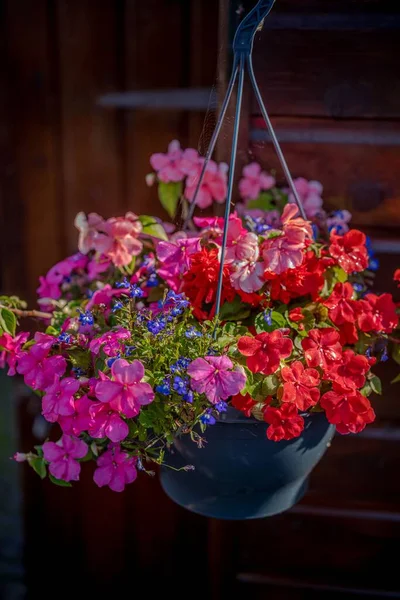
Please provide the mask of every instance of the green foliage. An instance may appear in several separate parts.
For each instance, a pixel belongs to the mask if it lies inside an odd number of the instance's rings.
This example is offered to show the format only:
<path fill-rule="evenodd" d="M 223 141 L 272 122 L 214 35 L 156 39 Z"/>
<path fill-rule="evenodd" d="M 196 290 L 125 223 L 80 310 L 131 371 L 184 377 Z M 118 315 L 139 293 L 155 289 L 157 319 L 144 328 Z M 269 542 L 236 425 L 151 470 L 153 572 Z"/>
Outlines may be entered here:
<path fill-rule="evenodd" d="M 373 392 L 380 395 L 382 394 L 382 386 L 380 378 L 376 376 L 370 377 L 369 384 Z"/>
<path fill-rule="evenodd" d="M 69 482 L 58 479 L 49 473 L 49 478 L 52 483 L 58 486 L 63 487 L 72 487 L 72 484 Z"/>
<path fill-rule="evenodd" d="M 287 326 L 286 318 L 280 313 L 276 311 L 272 311 L 270 316 L 272 323 L 270 326 L 265 319 L 265 313 L 260 313 L 256 316 L 255 321 L 255 325 L 257 333 L 266 332 L 270 332 L 280 328 L 283 328 Z"/>
<path fill-rule="evenodd" d="M 158 189 L 158 193 L 160 201 L 163 207 L 171 218 L 175 217 L 179 200 L 182 194 L 183 187 L 182 182 L 170 182 L 166 183 L 162 182 L 159 182 Z"/>
<path fill-rule="evenodd" d="M 167 241 L 168 239 L 167 235 L 163 227 L 154 217 L 142 215 L 138 218 L 142 224 L 142 233 L 163 240 Z"/>
<path fill-rule="evenodd" d="M 226 302 L 222 305 L 220 313 L 220 317 L 221 321 L 229 320 L 234 321 L 242 321 L 249 317 L 251 310 L 248 305 L 244 304 L 237 294 L 232 302 Z"/>
<path fill-rule="evenodd" d="M 0 308 L 0 329 L 4 332 L 9 334 L 12 336 L 15 336 L 16 326 L 17 323 L 15 314 L 10 310 L 6 308 Z"/>
<path fill-rule="evenodd" d="M 46 465 L 43 456 L 28 455 L 28 462 L 29 464 L 38 475 L 43 479 L 46 477 Z"/>

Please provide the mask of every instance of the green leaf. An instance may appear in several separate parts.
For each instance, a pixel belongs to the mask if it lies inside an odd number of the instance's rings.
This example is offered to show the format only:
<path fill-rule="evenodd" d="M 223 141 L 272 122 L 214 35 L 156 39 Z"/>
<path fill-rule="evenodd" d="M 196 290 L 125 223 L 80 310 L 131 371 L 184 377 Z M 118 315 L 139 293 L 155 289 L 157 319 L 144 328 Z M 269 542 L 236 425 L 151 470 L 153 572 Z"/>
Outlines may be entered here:
<path fill-rule="evenodd" d="M 255 325 L 257 333 L 266 332 L 270 332 L 283 327 L 287 325 L 286 321 L 283 315 L 276 311 L 271 311 L 271 318 L 272 324 L 269 326 L 264 317 L 264 313 L 259 313 L 255 319 Z"/>
<path fill-rule="evenodd" d="M 267 396 L 274 395 L 276 392 L 278 388 L 280 383 L 278 378 L 277 376 L 273 374 L 265 378 L 262 383 L 262 394 L 264 398 Z"/>
<path fill-rule="evenodd" d="M 6 308 L 2 308 L 0 311 L 0 326 L 4 332 L 8 333 L 14 337 L 16 328 L 16 318 L 15 314 Z"/>
<path fill-rule="evenodd" d="M 143 216 L 139 216 L 139 219 L 142 224 L 142 233 L 162 240 L 167 241 L 168 239 L 167 235 L 162 225 L 154 218 L 146 215 L 141 215 Z"/>
<path fill-rule="evenodd" d="M 366 384 L 360 391 L 360 392 L 364 397 L 368 397 L 371 394 L 372 390 L 370 385 L 368 384 Z"/>
<path fill-rule="evenodd" d="M 394 361 L 398 364 L 400 364 L 400 344 L 395 344 L 392 353 L 392 357 Z"/>
<path fill-rule="evenodd" d="M 168 183 L 160 182 L 158 188 L 158 193 L 160 201 L 163 207 L 171 218 L 175 217 L 178 204 L 180 198 L 182 194 L 182 188 L 183 190 L 182 182 L 170 182 Z"/>
<path fill-rule="evenodd" d="M 225 302 L 221 308 L 220 315 L 220 319 L 223 321 L 227 320 L 236 321 L 243 320 L 247 318 L 250 314 L 250 309 L 242 301 L 239 296 L 235 296 L 234 300 L 231 302 Z"/>
<path fill-rule="evenodd" d="M 392 384 L 395 383 L 399 383 L 400 381 L 400 372 L 391 382 Z"/>
<path fill-rule="evenodd" d="M 46 329 L 45 333 L 49 335 L 56 336 L 58 336 L 59 335 L 59 331 L 57 329 L 52 326 L 48 326 Z"/>
<path fill-rule="evenodd" d="M 348 276 L 347 274 L 342 268 L 338 266 L 334 266 L 333 269 L 334 275 L 337 281 L 343 283 L 344 283 L 348 280 Z"/>
<path fill-rule="evenodd" d="M 381 395 L 382 393 L 382 386 L 380 378 L 376 376 L 373 376 L 369 381 L 369 383 L 374 393 Z"/>
<path fill-rule="evenodd" d="M 56 478 L 52 475 L 49 472 L 49 478 L 52 483 L 61 487 L 72 487 L 72 484 L 69 482 L 64 481 Z"/>
<path fill-rule="evenodd" d="M 46 476 L 46 467 L 44 459 L 41 457 L 31 456 L 33 457 L 28 458 L 29 465 L 30 465 L 33 469 L 43 480 Z"/>
<path fill-rule="evenodd" d="M 250 209 L 260 209 L 266 211 L 274 210 L 277 208 L 276 201 L 273 196 L 270 192 L 261 192 L 259 196 L 255 199 L 248 202 L 247 207 Z"/>

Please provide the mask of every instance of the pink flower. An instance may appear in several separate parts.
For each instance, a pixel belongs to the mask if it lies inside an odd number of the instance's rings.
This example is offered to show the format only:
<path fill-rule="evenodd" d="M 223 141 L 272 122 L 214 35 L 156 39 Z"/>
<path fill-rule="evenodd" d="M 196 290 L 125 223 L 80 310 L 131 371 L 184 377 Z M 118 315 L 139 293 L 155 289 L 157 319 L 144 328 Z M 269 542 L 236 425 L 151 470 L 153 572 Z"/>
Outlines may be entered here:
<path fill-rule="evenodd" d="M 55 376 L 60 377 L 64 374 L 67 366 L 66 359 L 59 355 L 52 356 L 47 358 L 50 350 L 40 345 L 32 345 L 29 350 L 20 354 L 18 360 L 17 373 L 24 375 L 24 380 L 26 384 L 33 389 L 45 391 L 48 386 L 53 384 Z"/>
<path fill-rule="evenodd" d="M 99 276 L 106 272 L 110 268 L 111 264 L 111 260 L 106 257 L 101 255 L 102 256 L 96 256 L 94 259 L 90 260 L 87 266 L 88 278 L 89 282 L 99 278 Z"/>
<path fill-rule="evenodd" d="M 185 176 L 181 162 L 182 156 L 182 152 L 179 141 L 174 140 L 169 144 L 167 153 L 155 153 L 150 158 L 150 163 L 152 167 L 157 173 L 158 179 L 164 183 L 173 182 L 178 182 L 183 180 Z"/>
<path fill-rule="evenodd" d="M 247 293 L 251 293 L 260 289 L 266 283 L 263 278 L 264 270 L 264 265 L 258 261 L 259 255 L 259 245 L 257 235 L 253 233 L 247 233 L 232 241 L 232 245 L 228 249 L 226 255 L 226 262 L 232 263 L 231 274 L 231 278 L 232 286 L 236 289 L 240 289 Z"/>
<path fill-rule="evenodd" d="M 96 355 L 102 350 L 108 356 L 116 356 L 121 349 L 121 340 L 126 340 L 130 338 L 131 334 L 129 330 L 123 328 L 119 328 L 119 329 L 112 331 L 107 332 L 94 339 L 90 342 L 89 348 L 92 353 Z"/>
<path fill-rule="evenodd" d="M 86 266 L 88 261 L 87 257 L 80 253 L 76 253 L 53 266 L 44 277 L 39 277 L 40 285 L 37 291 L 40 298 L 60 299 L 62 292 L 61 285 L 65 279 L 71 275 L 75 271 L 83 270 Z"/>
<path fill-rule="evenodd" d="M 129 418 L 138 415 L 142 405 L 146 405 L 152 402 L 155 395 L 150 385 L 141 381 L 144 376 L 144 366 L 140 361 L 134 360 L 130 365 L 125 359 L 117 359 L 113 364 L 111 369 L 112 379 L 106 378 L 98 383 L 95 388 L 95 393 L 100 402 L 109 403 L 113 409 Z"/>
<path fill-rule="evenodd" d="M 45 460 L 50 463 L 49 468 L 50 472 L 55 478 L 66 481 L 78 481 L 81 467 L 77 460 L 85 457 L 88 451 L 88 447 L 85 442 L 71 436 L 63 435 L 57 443 L 51 442 L 44 443 L 42 447 Z"/>
<path fill-rule="evenodd" d="M 261 171 L 261 167 L 258 163 L 254 162 L 244 167 L 243 172 L 243 177 L 239 183 L 239 190 L 241 198 L 245 200 L 250 200 L 257 199 L 262 191 L 268 190 L 275 186 L 275 178 L 269 175 L 265 171 Z"/>
<path fill-rule="evenodd" d="M 76 379 L 68 377 L 60 380 L 55 377 L 53 384 L 46 388 L 46 393 L 42 400 L 42 413 L 46 420 L 50 422 L 56 422 L 59 416 L 72 416 L 75 412 L 74 395 L 78 390 L 80 386 L 80 382 Z"/>
<path fill-rule="evenodd" d="M 203 209 L 211 206 L 213 202 L 222 203 L 225 201 L 227 190 L 227 166 L 224 162 L 218 165 L 213 161 L 209 161 L 205 174 L 196 199 L 196 206 Z M 188 177 L 186 182 L 185 195 L 186 199 L 190 202 L 192 201 L 195 193 L 201 172 L 203 159 L 202 159 L 199 164 L 196 172 L 191 173 Z"/>
<path fill-rule="evenodd" d="M 191 384 L 192 389 L 199 393 L 204 393 L 210 402 L 217 404 L 220 400 L 225 400 L 241 391 L 246 383 L 246 377 L 243 371 L 239 368 L 232 372 L 233 364 L 227 356 L 213 357 L 215 356 L 207 356 L 204 358 L 196 358 L 189 366 L 187 372 L 192 379 Z"/>
<path fill-rule="evenodd" d="M 15 375 L 16 369 L 17 361 L 21 353 L 21 348 L 29 338 L 29 332 L 21 332 L 13 338 L 10 334 L 4 333 L 0 338 L 0 348 L 4 349 L 0 353 L 0 363 L 3 368 L 6 360 L 8 364 L 9 368 L 7 375 L 11 376 Z"/>
<path fill-rule="evenodd" d="M 322 208 L 323 202 L 321 196 L 323 189 L 323 187 L 321 183 L 317 181 L 308 181 L 303 178 L 298 178 L 293 180 L 307 217 L 310 218 L 315 217 Z M 289 194 L 289 203 L 295 203 L 295 199 L 291 191 Z"/>
<path fill-rule="evenodd" d="M 81 212 L 76 215 L 74 223 L 76 228 L 79 230 L 79 237 L 78 248 L 82 254 L 86 254 L 97 247 L 96 246 L 105 236 L 104 230 L 105 226 L 105 221 L 101 216 L 96 213 L 91 213 L 86 217 L 85 213 Z"/>
<path fill-rule="evenodd" d="M 114 296 L 119 296 L 124 293 L 124 289 L 118 289 L 112 288 L 110 284 L 106 284 L 103 288 L 96 290 L 92 296 L 87 304 L 86 309 L 91 310 L 93 306 L 102 304 L 109 308 L 110 308 Z"/>
<path fill-rule="evenodd" d="M 93 438 L 102 438 L 107 437 L 114 442 L 119 442 L 125 439 L 129 432 L 129 428 L 127 424 L 119 415 L 116 411 L 111 408 L 110 404 L 101 402 L 93 403 L 90 408 L 90 420 L 88 432 Z"/>
<path fill-rule="evenodd" d="M 280 398 L 283 402 L 293 402 L 299 410 L 304 411 L 313 406 L 318 402 L 320 395 L 319 387 L 320 380 L 318 370 L 310 368 L 304 368 L 303 364 L 299 361 L 295 361 L 289 366 L 282 367 L 281 376 L 283 380 L 283 385 Z"/>
<path fill-rule="evenodd" d="M 177 239 L 174 243 L 161 241 L 157 245 L 156 254 L 162 266 L 158 270 L 158 274 L 166 281 L 168 285 L 175 292 L 179 291 L 183 275 L 187 270 L 190 264 L 190 256 L 200 250 L 200 240 L 197 238 L 187 238 Z"/>
<path fill-rule="evenodd" d="M 115 266 L 120 267 L 129 265 L 133 257 L 139 255 L 143 246 L 142 242 L 138 239 L 138 235 L 142 232 L 142 226 L 137 216 L 131 212 L 127 212 L 125 217 L 111 218 L 107 220 L 105 230 L 108 236 L 106 243 L 96 244 L 97 251 L 106 255 L 112 262 Z"/>
<path fill-rule="evenodd" d="M 67 416 L 58 416 L 58 423 L 64 433 L 78 436 L 84 431 L 88 430 L 91 419 L 89 410 L 93 403 L 86 394 L 74 401 L 74 407 L 75 411 L 74 414 Z"/>
<path fill-rule="evenodd" d="M 121 492 L 125 489 L 125 485 L 134 481 L 137 476 L 136 465 L 137 461 L 137 457 L 131 457 L 118 446 L 114 446 L 102 454 L 97 461 L 97 468 L 94 474 L 94 481 L 99 487 L 108 486 L 115 492 Z"/>

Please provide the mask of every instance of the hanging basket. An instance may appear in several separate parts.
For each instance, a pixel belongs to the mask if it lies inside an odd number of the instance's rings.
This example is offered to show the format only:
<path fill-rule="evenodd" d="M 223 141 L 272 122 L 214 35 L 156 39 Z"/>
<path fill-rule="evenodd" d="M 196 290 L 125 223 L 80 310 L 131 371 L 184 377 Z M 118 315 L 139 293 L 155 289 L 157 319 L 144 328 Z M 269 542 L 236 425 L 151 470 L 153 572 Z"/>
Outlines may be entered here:
<path fill-rule="evenodd" d="M 165 461 L 175 469 L 164 466 L 161 470 L 161 483 L 164 490 L 171 499 L 184 508 L 207 517 L 236 520 L 268 517 L 288 510 L 303 497 L 307 489 L 309 474 L 326 452 L 336 428 L 328 423 L 324 413 L 306 414 L 304 430 L 299 438 L 289 441 L 274 442 L 266 438 L 267 424 L 243 416 L 231 407 L 227 414 L 212 427 L 208 428 L 202 436 L 207 442 L 203 448 L 198 448 L 187 434 L 177 438 Z M 195 470 L 176 470 L 191 464 Z"/>

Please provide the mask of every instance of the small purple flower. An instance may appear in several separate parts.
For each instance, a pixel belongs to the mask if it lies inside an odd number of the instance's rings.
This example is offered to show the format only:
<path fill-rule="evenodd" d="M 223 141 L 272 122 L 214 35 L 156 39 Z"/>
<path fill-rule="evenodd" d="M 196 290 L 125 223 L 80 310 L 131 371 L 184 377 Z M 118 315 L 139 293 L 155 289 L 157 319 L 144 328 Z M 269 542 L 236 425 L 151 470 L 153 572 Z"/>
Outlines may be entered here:
<path fill-rule="evenodd" d="M 142 298 L 144 295 L 144 293 L 142 289 L 136 284 L 131 287 L 130 295 L 131 298 Z"/>
<path fill-rule="evenodd" d="M 165 321 L 158 319 L 160 320 L 152 320 L 148 321 L 147 326 L 148 331 L 153 334 L 156 335 L 158 334 L 165 329 L 166 325 Z"/>
<path fill-rule="evenodd" d="M 228 407 L 228 406 L 227 402 L 223 401 L 219 401 L 215 406 L 215 408 L 219 413 L 224 412 L 226 412 Z"/>
<path fill-rule="evenodd" d="M 121 281 L 115 283 L 115 287 L 119 289 L 124 288 L 130 288 L 130 284 L 126 277 Z"/>
<path fill-rule="evenodd" d="M 86 372 L 84 369 L 83 369 L 79 367 L 76 367 L 72 368 L 72 371 L 77 379 L 78 379 L 87 373 Z"/>
<path fill-rule="evenodd" d="M 192 391 L 190 389 L 187 393 L 182 396 L 183 400 L 189 403 L 192 403 L 193 401 L 194 395 Z"/>
<path fill-rule="evenodd" d="M 200 422 L 205 425 L 213 425 L 216 423 L 216 419 L 215 418 L 211 413 L 211 409 L 207 409 L 207 410 L 200 418 Z"/>
<path fill-rule="evenodd" d="M 202 333 L 198 331 L 195 327 L 191 326 L 188 330 L 185 331 L 185 337 L 189 339 L 193 339 L 197 337 L 202 337 Z"/>
<path fill-rule="evenodd" d="M 94 319 L 93 315 L 90 310 L 84 311 L 86 312 L 81 311 L 78 319 L 81 324 L 81 325 L 88 326 L 93 326 L 94 324 Z"/>
<path fill-rule="evenodd" d="M 71 343 L 72 336 L 71 335 L 64 332 L 63 331 L 58 337 L 59 342 L 68 344 Z"/>
<path fill-rule="evenodd" d="M 268 326 L 271 326 L 272 324 L 272 310 L 270 309 L 268 309 L 264 311 L 264 316 L 263 314 L 264 319 Z"/>
<path fill-rule="evenodd" d="M 119 352 L 116 356 L 110 358 L 105 362 L 110 369 L 114 363 L 117 359 L 121 358 L 120 354 Z"/>
<path fill-rule="evenodd" d="M 114 313 L 120 310 L 124 307 L 123 303 L 120 301 L 116 301 L 113 306 L 112 311 Z"/>
<path fill-rule="evenodd" d="M 188 381 L 189 381 L 187 377 L 183 378 L 179 376 L 175 376 L 174 379 L 173 384 L 173 388 L 179 395 L 183 396 L 188 393 Z"/>
<path fill-rule="evenodd" d="M 161 385 L 157 385 L 155 389 L 157 393 L 159 393 L 163 395 L 168 396 L 172 393 L 171 392 L 170 386 L 168 381 L 164 379 L 164 380 Z"/>
<path fill-rule="evenodd" d="M 126 356 L 130 356 L 136 348 L 134 345 L 130 345 L 132 346 L 125 346 L 125 348 L 124 352 Z"/>
<path fill-rule="evenodd" d="M 146 283 L 147 287 L 156 287 L 159 285 L 159 281 L 157 277 L 156 273 L 151 273 Z"/>
<path fill-rule="evenodd" d="M 385 362 L 389 359 L 387 347 L 386 346 L 383 350 L 383 351 L 380 358 L 381 362 Z"/>

